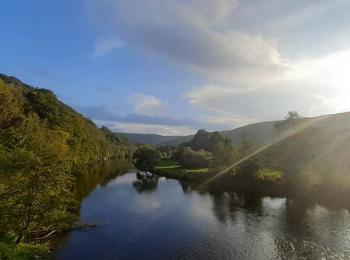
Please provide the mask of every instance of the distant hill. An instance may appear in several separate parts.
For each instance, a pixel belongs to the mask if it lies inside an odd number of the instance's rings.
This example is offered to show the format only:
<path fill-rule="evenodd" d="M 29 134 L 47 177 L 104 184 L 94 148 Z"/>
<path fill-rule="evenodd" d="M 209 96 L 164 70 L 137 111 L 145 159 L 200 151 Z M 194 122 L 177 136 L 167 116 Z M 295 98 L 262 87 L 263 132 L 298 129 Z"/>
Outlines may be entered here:
<path fill-rule="evenodd" d="M 242 141 L 243 136 L 249 141 L 254 143 L 263 144 L 267 142 L 273 138 L 274 134 L 274 124 L 279 121 L 271 121 L 269 122 L 265 122 L 257 123 L 241 127 L 231 130 L 221 131 L 220 133 L 227 137 L 231 140 L 234 145 L 239 145 Z M 141 143 L 155 145 L 171 145 L 176 146 L 182 143 L 190 141 L 194 135 L 180 136 L 167 136 L 155 134 L 124 133 L 116 133 L 120 136 L 127 138 L 130 142 L 135 143 Z"/>
<path fill-rule="evenodd" d="M 140 143 L 154 145 L 158 146 L 165 145 L 171 145 L 176 146 L 184 142 L 190 141 L 193 136 L 194 135 L 184 136 L 166 136 L 155 134 L 148 134 L 128 133 L 117 133 L 117 135 L 121 136 L 128 139 L 130 143 Z"/>
<path fill-rule="evenodd" d="M 242 141 L 243 136 L 251 142 L 259 144 L 264 144 L 270 141 L 273 137 L 275 133 L 274 128 L 274 124 L 279 121 L 271 121 L 269 122 L 264 122 L 252 124 L 231 130 L 221 131 L 220 133 L 227 137 L 231 140 L 234 145 L 239 145 Z M 172 145 L 176 146 L 182 143 L 190 141 L 193 137 L 193 135 L 183 136 L 166 136 L 155 134 L 149 134 L 127 133 L 116 133 L 120 136 L 127 138 L 130 142 L 135 143 L 141 143 L 155 145 Z"/>

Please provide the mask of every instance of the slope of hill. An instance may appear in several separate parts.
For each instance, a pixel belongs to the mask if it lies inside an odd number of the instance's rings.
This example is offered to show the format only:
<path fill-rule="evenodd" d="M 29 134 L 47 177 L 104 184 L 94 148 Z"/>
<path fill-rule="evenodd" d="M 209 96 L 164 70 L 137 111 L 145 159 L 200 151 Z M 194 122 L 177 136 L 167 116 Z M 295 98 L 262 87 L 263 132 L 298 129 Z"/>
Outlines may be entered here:
<path fill-rule="evenodd" d="M 263 144 L 267 143 L 275 136 L 274 125 L 277 121 L 271 121 L 269 122 L 264 122 L 252 124 L 241 127 L 231 130 L 222 131 L 220 132 L 223 136 L 227 137 L 231 140 L 234 145 L 239 145 L 242 141 L 244 137 L 252 143 Z M 155 145 L 157 146 L 162 145 L 169 145 L 176 146 L 182 143 L 190 141 L 193 137 L 193 135 L 183 136 L 166 136 L 155 134 L 124 133 L 117 133 L 118 135 L 126 138 L 132 143 L 139 143 Z"/>
<path fill-rule="evenodd" d="M 231 130 L 221 131 L 220 133 L 227 137 L 231 140 L 234 145 L 239 145 L 242 141 L 243 138 L 245 138 L 251 142 L 255 143 L 262 144 L 266 143 L 273 138 L 274 134 L 274 124 L 278 121 L 271 121 L 269 122 L 264 122 L 252 124 Z M 116 133 L 120 136 L 127 138 L 130 142 L 135 143 L 139 143 L 155 145 L 169 145 L 176 146 L 182 143 L 190 141 L 193 137 L 193 135 L 183 136 L 166 136 L 155 134 L 124 133 Z"/>
<path fill-rule="evenodd" d="M 113 157 L 119 157 L 123 158 L 129 156 L 129 145 L 125 139 L 121 138 L 114 134 L 106 128 L 99 129 L 92 121 L 86 118 L 65 104 L 58 100 L 53 92 L 46 89 L 36 88 L 22 82 L 16 78 L 0 74 L 0 81 L 1 87 L 10 92 L 15 98 L 16 102 L 19 106 L 19 109 L 23 111 L 24 116 L 34 113 L 39 116 L 40 120 L 46 123 L 49 129 L 64 131 L 68 136 L 67 142 L 70 148 L 74 160 L 74 164 L 78 165 L 100 160 L 104 158 Z"/>
<path fill-rule="evenodd" d="M 155 134 L 148 134 L 128 133 L 117 133 L 117 135 L 127 138 L 130 142 L 135 143 L 139 143 L 155 145 L 157 146 L 166 145 L 176 146 L 184 142 L 186 142 L 190 140 L 193 136 L 192 135 L 186 136 L 166 136 Z"/>
<path fill-rule="evenodd" d="M 270 121 L 268 122 L 264 122 L 256 123 L 248 125 L 231 130 L 222 131 L 221 134 L 222 134 L 230 139 L 234 145 L 238 145 L 242 143 L 243 138 L 245 138 L 250 142 L 254 143 L 263 144 L 268 143 L 274 136 L 276 134 L 274 124 L 279 121 Z"/>
<path fill-rule="evenodd" d="M 350 180 L 350 125 L 350 112 L 328 115 L 305 119 L 300 123 L 291 129 L 287 135 L 278 138 L 272 146 L 262 152 L 262 156 L 274 167 L 283 169 L 287 174 L 305 174 L 315 181 L 320 181 L 319 176 L 329 177 L 327 181 L 336 179 L 349 182 Z M 335 176 L 340 176 L 340 178 L 335 178 Z"/>

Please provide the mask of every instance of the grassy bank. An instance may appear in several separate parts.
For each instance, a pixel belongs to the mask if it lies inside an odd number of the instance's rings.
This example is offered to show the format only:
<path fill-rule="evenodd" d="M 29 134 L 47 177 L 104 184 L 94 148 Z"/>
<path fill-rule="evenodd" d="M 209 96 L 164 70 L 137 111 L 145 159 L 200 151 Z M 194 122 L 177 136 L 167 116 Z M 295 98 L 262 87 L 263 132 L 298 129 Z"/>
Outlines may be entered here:
<path fill-rule="evenodd" d="M 161 162 L 155 167 L 154 172 L 156 174 L 164 177 L 182 180 L 194 182 L 200 182 L 204 180 L 210 176 L 210 172 L 208 168 L 188 169 L 181 166 L 178 162 L 174 160 L 167 159 L 165 160 L 161 160 Z"/>

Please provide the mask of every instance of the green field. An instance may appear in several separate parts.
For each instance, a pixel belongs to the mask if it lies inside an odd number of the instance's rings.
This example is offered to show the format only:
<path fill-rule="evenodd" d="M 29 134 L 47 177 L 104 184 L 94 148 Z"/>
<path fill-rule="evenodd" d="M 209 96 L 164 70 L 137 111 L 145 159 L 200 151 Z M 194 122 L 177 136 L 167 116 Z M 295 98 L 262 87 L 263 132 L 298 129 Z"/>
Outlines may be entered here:
<path fill-rule="evenodd" d="M 189 169 L 184 168 L 175 160 L 170 160 L 166 159 L 168 160 L 161 160 L 161 161 L 155 168 L 154 173 L 158 175 L 170 178 L 185 180 L 197 182 L 201 181 L 209 176 L 209 168 Z"/>

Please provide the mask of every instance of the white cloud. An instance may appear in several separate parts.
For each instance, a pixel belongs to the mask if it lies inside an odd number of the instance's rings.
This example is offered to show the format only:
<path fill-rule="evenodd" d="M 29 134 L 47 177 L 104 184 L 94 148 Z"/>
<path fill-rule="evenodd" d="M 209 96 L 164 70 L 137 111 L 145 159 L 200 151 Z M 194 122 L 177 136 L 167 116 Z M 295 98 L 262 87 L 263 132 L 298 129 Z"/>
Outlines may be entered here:
<path fill-rule="evenodd" d="M 284 74 L 284 76 L 274 82 L 270 81 L 266 86 L 254 88 L 237 88 L 233 85 L 226 84 L 206 85 L 194 89 L 187 92 L 184 97 L 192 104 L 209 111 L 216 112 L 218 118 L 235 118 L 236 113 L 250 119 L 268 120 L 282 118 L 283 114 L 290 110 L 299 110 L 304 116 L 316 116 L 321 114 L 342 112 L 350 110 L 350 75 L 347 68 L 350 63 L 350 49 L 338 51 L 317 57 L 311 57 L 290 61 L 290 70 Z"/>
<path fill-rule="evenodd" d="M 95 0 L 90 0 L 90 8 L 99 21 L 105 22 L 107 27 L 114 28 L 114 33 L 126 41 L 131 46 L 149 51 L 174 62 L 188 67 L 199 74 L 212 80 L 231 82 L 232 80 L 257 83 L 268 77 L 279 77 L 288 67 L 281 54 L 275 41 L 262 36 L 236 30 L 225 29 L 224 22 L 231 14 L 237 4 L 235 0 L 220 0 L 216 1 L 206 0 L 179 1 L 175 0 L 151 0 L 147 1 L 121 0 L 114 1 L 110 0 L 99 1 Z"/>
<path fill-rule="evenodd" d="M 330 11 L 335 8 L 347 3 L 349 2 L 346 0 L 335 0 L 329 1 L 327 0 L 323 1 L 325 0 L 321 1 L 312 2 L 303 7 L 281 20 L 277 23 L 275 22 L 273 26 L 283 27 L 285 29 L 289 27 L 294 27 L 300 25 L 305 22 L 315 17 L 315 16 L 319 16 L 325 13 Z"/>
<path fill-rule="evenodd" d="M 209 124 L 214 124 L 219 126 L 220 125 L 222 129 L 230 130 L 238 127 L 254 123 L 258 122 L 257 121 L 256 119 L 247 117 L 243 115 L 236 114 L 230 113 L 219 113 L 218 115 L 210 116 L 205 116 L 203 117 L 203 121 Z"/>
<path fill-rule="evenodd" d="M 99 38 L 96 40 L 95 47 L 93 54 L 94 57 L 98 57 L 110 54 L 112 52 L 116 49 L 122 47 L 124 44 L 121 40 L 115 37 L 110 37 L 106 38 Z"/>
<path fill-rule="evenodd" d="M 164 103 L 160 100 L 154 96 L 146 95 L 139 93 L 135 94 L 129 98 L 129 101 L 132 105 L 135 113 L 136 113 L 144 115 L 152 115 L 161 114 L 162 111 L 164 107 Z"/>
<path fill-rule="evenodd" d="M 322 113 L 339 112 L 350 108 L 350 80 L 346 69 L 350 63 L 350 50 L 339 51 L 301 59 L 294 58 L 298 55 L 286 54 L 277 41 L 293 30 L 292 40 L 301 44 L 293 48 L 302 53 L 303 38 L 314 38 L 310 35 L 312 23 L 303 31 L 303 25 L 314 18 L 321 19 L 324 14 L 328 14 L 348 1 L 344 0 L 324 1 L 313 1 L 307 4 L 303 1 L 279 1 L 271 0 L 262 2 L 258 1 L 237 2 L 236 0 L 191 0 L 187 1 L 171 0 L 150 0 L 146 1 L 126 0 L 89 0 L 91 9 L 97 19 L 111 29 L 110 33 L 118 36 L 131 47 L 141 49 L 166 59 L 189 70 L 202 79 L 205 83 L 180 94 L 193 106 L 201 108 L 205 113 L 209 112 L 210 116 L 197 115 L 209 125 L 236 126 L 262 120 L 279 119 L 290 110 L 298 110 L 305 115 L 317 115 Z M 139 94 L 131 99 L 135 113 L 155 114 L 164 112 L 164 103 L 155 97 Z M 179 132 L 183 127 L 173 126 L 169 129 L 162 125 L 150 126 L 138 125 L 144 131 Z M 123 125 L 131 131 L 135 125 Z M 242 20 L 234 20 L 237 16 Z M 232 20 L 237 24 L 229 24 Z"/>
<path fill-rule="evenodd" d="M 332 52 L 315 58 L 308 58 L 298 61 L 296 61 L 294 70 L 288 75 L 287 80 L 300 84 L 304 89 L 309 88 L 314 98 L 318 100 L 317 105 L 311 108 L 313 114 L 342 112 L 345 111 L 350 110 L 350 75 L 348 71 L 348 67 L 350 63 L 350 48 L 344 50 Z"/>
<path fill-rule="evenodd" d="M 113 130 L 119 132 L 136 133 L 140 133 L 151 134 L 155 133 L 163 135 L 187 135 L 194 134 L 197 130 L 190 127 L 184 126 L 180 126 L 158 125 L 140 124 L 134 123 L 115 123 L 115 125 L 109 127 Z"/>

